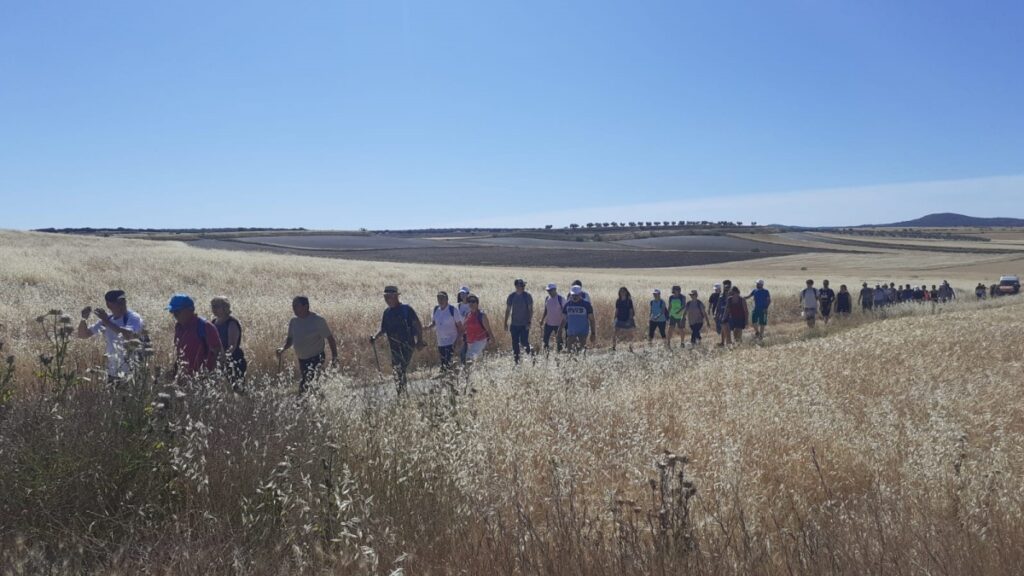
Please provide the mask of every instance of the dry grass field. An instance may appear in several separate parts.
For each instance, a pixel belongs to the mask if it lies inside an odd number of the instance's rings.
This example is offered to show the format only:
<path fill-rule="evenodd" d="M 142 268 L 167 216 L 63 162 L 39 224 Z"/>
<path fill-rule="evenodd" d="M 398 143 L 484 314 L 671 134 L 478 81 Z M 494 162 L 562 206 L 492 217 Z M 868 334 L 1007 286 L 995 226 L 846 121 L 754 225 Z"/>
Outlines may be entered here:
<path fill-rule="evenodd" d="M 1020 390 L 1024 360 L 1024 298 L 977 302 L 968 297 L 974 284 L 1020 270 L 1021 260 L 1006 256 L 941 253 L 803 254 L 694 268 L 626 270 L 517 269 L 365 262 L 199 249 L 175 243 L 0 232 L 0 339 L 16 363 L 0 375 L 0 574 L 77 573 L 132 574 L 1016 574 L 1024 563 L 1024 405 Z M 418 394 L 398 402 L 376 379 L 367 337 L 379 323 L 382 285 L 399 284 L 407 302 L 426 314 L 437 290 L 468 284 L 496 317 L 515 277 L 525 277 L 537 297 L 541 283 L 583 281 L 598 309 L 600 349 L 582 358 L 554 357 L 514 367 L 508 355 L 493 355 L 472 370 L 469 382 L 475 393 L 459 395 L 454 409 L 441 394 Z M 55 386 L 35 359 L 48 348 L 35 316 L 99 304 L 105 289 L 125 288 L 131 307 L 145 316 L 156 347 L 155 364 L 167 363 L 172 324 L 163 307 L 172 292 L 187 291 L 201 304 L 220 293 L 231 297 L 256 371 L 245 396 L 234 395 L 216 384 L 179 390 L 142 373 L 128 388 L 113 389 L 86 378 Z M 766 343 L 696 351 L 640 346 L 636 353 L 606 351 L 613 295 L 624 284 L 642 304 L 651 287 L 707 290 L 726 276 L 746 290 L 763 277 L 776 298 Z M 807 277 L 858 286 L 860 282 L 935 283 L 948 278 L 965 298 L 944 307 L 908 305 L 808 332 L 800 323 L 795 295 Z M 293 384 L 270 362 L 271 350 L 283 341 L 291 296 L 302 293 L 330 323 L 341 341 L 343 366 L 322 384 L 322 397 L 296 401 Z M 79 372 L 101 361 L 98 341 L 74 341 L 67 352 L 69 366 Z M 158 391 L 172 394 L 172 409 L 155 412 L 151 403 Z M 431 356 L 422 356 L 415 379 L 431 374 Z"/>

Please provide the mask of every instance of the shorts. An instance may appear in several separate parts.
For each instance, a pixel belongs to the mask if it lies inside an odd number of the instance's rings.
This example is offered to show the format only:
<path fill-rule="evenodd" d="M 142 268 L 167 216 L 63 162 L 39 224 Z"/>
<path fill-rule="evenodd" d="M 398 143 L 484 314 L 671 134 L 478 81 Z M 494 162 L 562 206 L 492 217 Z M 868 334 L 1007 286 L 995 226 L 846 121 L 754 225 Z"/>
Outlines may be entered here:
<path fill-rule="evenodd" d="M 486 349 L 488 341 L 485 339 L 479 341 L 467 343 L 467 360 L 474 360 L 481 356 Z"/>
<path fill-rule="evenodd" d="M 684 326 L 682 318 L 675 318 L 669 317 L 669 327 L 677 328 L 681 328 Z"/>
<path fill-rule="evenodd" d="M 617 330 L 632 330 L 636 328 L 635 320 L 629 319 L 631 320 L 616 320 L 614 327 Z"/>
<path fill-rule="evenodd" d="M 755 308 L 752 313 L 751 319 L 751 323 L 757 325 L 766 326 L 768 322 L 767 309 L 757 309 Z"/>
<path fill-rule="evenodd" d="M 732 330 L 741 330 L 746 328 L 747 324 L 746 318 L 729 318 L 729 325 Z"/>

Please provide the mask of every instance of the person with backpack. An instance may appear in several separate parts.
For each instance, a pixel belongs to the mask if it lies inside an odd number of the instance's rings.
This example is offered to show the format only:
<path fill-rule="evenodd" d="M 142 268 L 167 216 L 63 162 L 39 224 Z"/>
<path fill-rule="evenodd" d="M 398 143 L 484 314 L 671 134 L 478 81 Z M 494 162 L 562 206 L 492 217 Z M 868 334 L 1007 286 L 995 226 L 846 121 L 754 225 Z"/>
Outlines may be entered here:
<path fill-rule="evenodd" d="M 836 297 L 835 312 L 841 317 L 849 317 L 852 312 L 852 295 L 845 284 L 842 284 Z"/>
<path fill-rule="evenodd" d="M 187 295 L 178 293 L 172 296 L 166 308 L 176 320 L 174 336 L 175 362 L 172 368 L 172 376 L 176 379 L 189 379 L 196 378 L 216 370 L 223 348 L 218 331 L 212 323 L 196 314 L 193 299 Z"/>
<path fill-rule="evenodd" d="M 734 343 L 738 343 L 742 342 L 742 334 L 747 325 L 749 313 L 745 298 L 741 297 L 739 287 L 732 287 L 728 298 L 725 305 L 728 318 L 728 328 L 732 333 L 732 338 Z"/>
<path fill-rule="evenodd" d="M 532 295 L 525 290 L 526 282 L 522 279 L 515 279 L 514 284 L 514 291 L 507 296 L 504 318 L 504 328 L 511 334 L 514 363 L 519 364 L 521 350 L 525 350 L 526 354 L 533 354 L 529 342 L 529 331 L 533 316 L 533 302 Z"/>
<path fill-rule="evenodd" d="M 332 356 L 331 365 L 337 367 L 339 358 L 336 341 L 325 319 L 310 310 L 310 302 L 307 296 L 295 296 L 292 302 L 293 318 L 289 321 L 286 340 L 283 346 L 275 350 L 279 360 L 286 351 L 294 346 L 300 374 L 299 393 L 305 393 L 320 374 L 325 360 L 325 343 L 330 346 Z"/>
<path fill-rule="evenodd" d="M 415 351 L 424 347 L 423 336 L 423 327 L 415 311 L 410 305 L 399 302 L 400 292 L 397 286 L 385 286 L 383 293 L 387 307 L 383 313 L 379 331 L 369 338 L 372 346 L 381 335 L 387 335 L 390 350 L 392 367 L 398 395 L 405 394 L 407 386 L 407 372 Z"/>
<path fill-rule="evenodd" d="M 109 290 L 103 297 L 109 312 L 103 308 L 86 307 L 81 312 L 82 319 L 77 330 L 77 337 L 84 340 L 102 332 L 106 343 L 107 378 L 109 383 L 123 378 L 131 372 L 130 355 L 125 341 L 144 337 L 144 323 L 141 316 L 128 308 L 126 296 L 124 290 Z M 94 315 L 98 320 L 89 327 L 86 321 Z"/>
<path fill-rule="evenodd" d="M 770 292 L 764 286 L 764 280 L 757 280 L 755 288 L 745 299 L 753 299 L 754 303 L 754 307 L 751 319 L 755 333 L 755 337 L 759 340 L 763 339 L 764 333 L 768 320 L 768 309 L 771 303 Z"/>
<path fill-rule="evenodd" d="M 685 306 L 686 298 L 681 292 L 681 286 L 676 285 L 671 288 L 671 293 L 668 299 L 668 330 L 666 344 L 670 349 L 674 334 L 678 329 L 681 342 L 681 347 L 685 347 L 684 315 L 683 310 Z"/>
<path fill-rule="evenodd" d="M 564 344 L 563 335 L 561 328 L 563 317 L 563 310 L 566 300 L 562 295 L 558 294 L 556 283 L 549 283 L 546 288 L 548 294 L 545 299 L 544 305 L 544 309 L 540 323 L 543 329 L 543 347 L 546 352 L 550 350 L 550 344 L 551 336 L 554 335 L 556 342 L 556 351 L 561 352 Z"/>
<path fill-rule="evenodd" d="M 465 332 L 467 344 L 467 359 L 470 363 L 480 358 L 493 338 L 493 333 L 491 329 L 487 315 L 480 309 L 479 300 L 476 295 L 470 294 L 466 301 L 470 309 L 465 318 Z"/>
<path fill-rule="evenodd" d="M 450 373 L 453 367 L 452 362 L 456 348 L 460 348 L 464 338 L 464 329 L 463 318 L 459 308 L 450 304 L 448 294 L 442 291 L 437 294 L 437 305 L 433 308 L 431 323 L 425 328 L 435 330 L 437 348 L 442 376 Z"/>
<path fill-rule="evenodd" d="M 976 297 L 979 301 L 985 299 L 987 293 L 987 289 L 983 283 L 979 283 L 975 290 Z"/>
<path fill-rule="evenodd" d="M 809 328 L 813 328 L 815 326 L 819 301 L 819 291 L 814 286 L 814 281 L 809 278 L 806 282 L 806 288 L 800 292 L 800 300 L 803 310 L 803 316 Z"/>
<path fill-rule="evenodd" d="M 241 346 L 241 326 L 238 320 L 232 315 L 230 302 L 226 297 L 220 296 L 211 299 L 211 310 L 214 316 L 213 323 L 217 330 L 224 349 L 225 364 L 224 368 L 232 387 L 235 392 L 241 392 L 247 368 L 247 360 Z"/>
<path fill-rule="evenodd" d="M 699 345 L 701 340 L 701 332 L 704 324 L 707 320 L 707 314 L 704 304 L 699 299 L 697 290 L 690 291 L 690 297 L 684 308 L 684 313 L 685 319 L 690 329 L 691 336 L 690 341 L 692 347 Z"/>
<path fill-rule="evenodd" d="M 617 299 L 615 305 L 615 317 L 613 329 L 612 351 L 616 349 L 617 343 L 621 340 L 627 340 L 629 343 L 629 351 L 633 351 L 633 343 L 636 329 L 634 304 L 629 290 L 623 286 L 618 291 Z"/>
<path fill-rule="evenodd" d="M 649 312 L 648 342 L 652 342 L 656 329 L 659 333 L 663 341 L 666 337 L 666 325 L 668 317 L 668 308 L 667 304 L 661 297 L 661 292 L 659 288 L 652 291 L 652 299 L 649 304 L 650 314 Z"/>
<path fill-rule="evenodd" d="M 566 346 L 569 353 L 583 352 L 586 348 L 588 333 L 591 345 L 596 341 L 596 326 L 592 304 L 583 299 L 582 295 L 583 289 L 579 286 L 573 286 L 570 291 L 570 299 L 565 305 L 563 311 L 563 328 L 566 334 Z"/>
<path fill-rule="evenodd" d="M 832 312 L 832 308 L 836 298 L 836 292 L 830 288 L 830 284 L 828 279 L 825 279 L 819 292 L 819 309 L 824 322 L 827 326 L 830 320 Z"/>

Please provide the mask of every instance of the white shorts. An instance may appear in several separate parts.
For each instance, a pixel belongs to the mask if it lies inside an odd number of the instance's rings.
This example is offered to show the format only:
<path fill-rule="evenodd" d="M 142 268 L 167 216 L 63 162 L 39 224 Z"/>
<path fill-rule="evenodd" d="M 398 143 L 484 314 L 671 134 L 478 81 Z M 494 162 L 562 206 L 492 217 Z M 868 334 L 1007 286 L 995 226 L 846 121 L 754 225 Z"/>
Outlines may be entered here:
<path fill-rule="evenodd" d="M 467 360 L 474 360 L 482 355 L 486 348 L 488 341 L 486 339 L 476 342 L 471 342 L 467 344 Z"/>

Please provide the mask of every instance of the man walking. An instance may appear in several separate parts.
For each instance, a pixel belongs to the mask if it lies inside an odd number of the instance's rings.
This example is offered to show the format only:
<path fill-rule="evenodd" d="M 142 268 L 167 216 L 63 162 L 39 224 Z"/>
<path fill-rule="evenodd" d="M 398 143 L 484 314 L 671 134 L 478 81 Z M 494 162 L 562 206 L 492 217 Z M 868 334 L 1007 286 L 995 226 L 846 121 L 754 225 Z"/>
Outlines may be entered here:
<path fill-rule="evenodd" d="M 721 326 L 720 331 L 721 338 L 718 346 L 723 347 L 732 343 L 732 330 L 729 323 L 729 316 L 728 312 L 727 301 L 731 295 L 732 288 L 732 284 L 730 280 L 723 280 L 723 292 L 718 300 L 715 317 L 716 317 L 716 325 Z"/>
<path fill-rule="evenodd" d="M 869 286 L 867 282 L 864 282 L 859 293 L 859 299 L 862 307 L 862 311 L 867 311 L 872 309 L 874 300 L 873 290 Z"/>
<path fill-rule="evenodd" d="M 387 334 L 390 348 L 392 366 L 396 382 L 397 391 L 399 395 L 405 393 L 407 384 L 407 371 L 415 350 L 426 346 L 422 341 L 422 326 L 418 317 L 411 306 L 401 303 L 399 299 L 400 293 L 396 286 L 386 286 L 384 290 L 384 296 L 387 307 L 383 313 L 380 330 L 370 338 L 371 344 L 375 343 L 376 339 L 382 335 Z"/>
<path fill-rule="evenodd" d="M 525 291 L 526 283 L 524 279 L 515 279 L 514 284 L 515 291 L 507 297 L 504 319 L 504 329 L 511 333 L 514 362 L 519 364 L 521 348 L 525 350 L 528 355 L 532 353 L 529 341 L 529 331 L 533 315 L 533 300 L 531 295 Z"/>
<path fill-rule="evenodd" d="M 819 292 L 814 286 L 814 281 L 809 278 L 806 282 L 806 288 L 800 292 L 800 299 L 803 309 L 803 315 L 806 321 L 808 328 L 812 328 L 815 326 L 819 299 Z"/>
<path fill-rule="evenodd" d="M 299 390 L 300 394 L 305 393 L 309 387 L 320 375 L 325 358 L 325 343 L 329 344 L 332 356 L 331 364 L 336 367 L 338 363 L 338 351 L 336 341 L 325 319 L 310 310 L 310 302 L 307 296 L 295 296 L 292 302 L 294 316 L 289 322 L 286 340 L 283 346 L 277 349 L 276 354 L 280 360 L 283 353 L 294 346 L 300 374 Z"/>
<path fill-rule="evenodd" d="M 763 340 L 764 333 L 768 320 L 768 309 L 771 303 L 770 292 L 764 286 L 764 280 L 757 280 L 755 288 L 745 299 L 753 299 L 754 303 L 754 307 L 751 317 L 751 322 L 754 328 L 755 336 L 758 340 Z"/>
<path fill-rule="evenodd" d="M 125 292 L 121 290 L 109 290 L 104 297 L 105 303 L 110 312 L 102 308 L 93 309 L 89 306 L 82 310 L 82 317 L 76 335 L 84 340 L 102 332 L 106 341 L 107 374 L 109 383 L 124 378 L 132 371 L 127 348 L 125 344 L 126 340 L 142 337 L 144 327 L 143 318 L 128 308 Z M 89 327 L 86 322 L 91 315 L 95 315 L 98 320 Z"/>
<path fill-rule="evenodd" d="M 830 288 L 830 284 L 828 279 L 825 279 L 819 292 L 819 306 L 821 315 L 826 325 L 829 323 L 832 311 L 832 307 L 836 297 L 835 291 Z"/>
<path fill-rule="evenodd" d="M 650 310 L 649 316 L 648 337 L 648 341 L 652 342 L 654 337 L 655 331 L 659 332 L 660 336 L 663 340 L 667 337 L 665 329 L 668 317 L 668 308 L 666 303 L 661 297 L 661 292 L 659 288 L 652 290 L 652 299 L 649 304 Z"/>
<path fill-rule="evenodd" d="M 715 283 L 713 286 L 713 293 L 709 296 L 708 305 L 708 310 L 710 317 L 714 319 L 716 333 L 721 333 L 721 322 L 718 315 L 718 311 L 719 307 L 724 301 L 721 294 L 722 288 L 721 284 Z"/>
<path fill-rule="evenodd" d="M 166 308 L 176 320 L 174 340 L 175 362 L 172 368 L 172 375 L 176 378 L 197 378 L 214 371 L 216 368 L 223 349 L 219 334 L 214 324 L 196 315 L 193 299 L 184 294 L 174 294 Z"/>
<path fill-rule="evenodd" d="M 435 329 L 437 347 L 442 375 L 448 375 L 451 371 L 454 352 L 463 343 L 464 329 L 464 321 L 461 313 L 458 308 L 450 304 L 448 294 L 442 291 L 437 294 L 437 305 L 433 310 L 431 323 L 425 328 L 430 329 Z"/>
<path fill-rule="evenodd" d="M 592 304 L 583 299 L 581 286 L 573 286 L 570 291 L 570 300 L 565 304 L 563 312 L 563 328 L 566 334 L 566 346 L 570 354 L 586 350 L 587 338 L 589 332 L 590 343 L 593 344 L 596 340 L 596 326 Z"/>
<path fill-rule="evenodd" d="M 543 346 L 545 351 L 550 351 L 550 339 L 553 334 L 556 340 L 557 352 L 561 352 L 563 347 L 563 337 L 561 329 L 563 318 L 563 309 L 566 302 L 565 298 L 558 293 L 556 284 L 550 283 L 546 286 L 548 295 L 545 298 L 544 309 L 540 323 L 543 328 Z"/>

